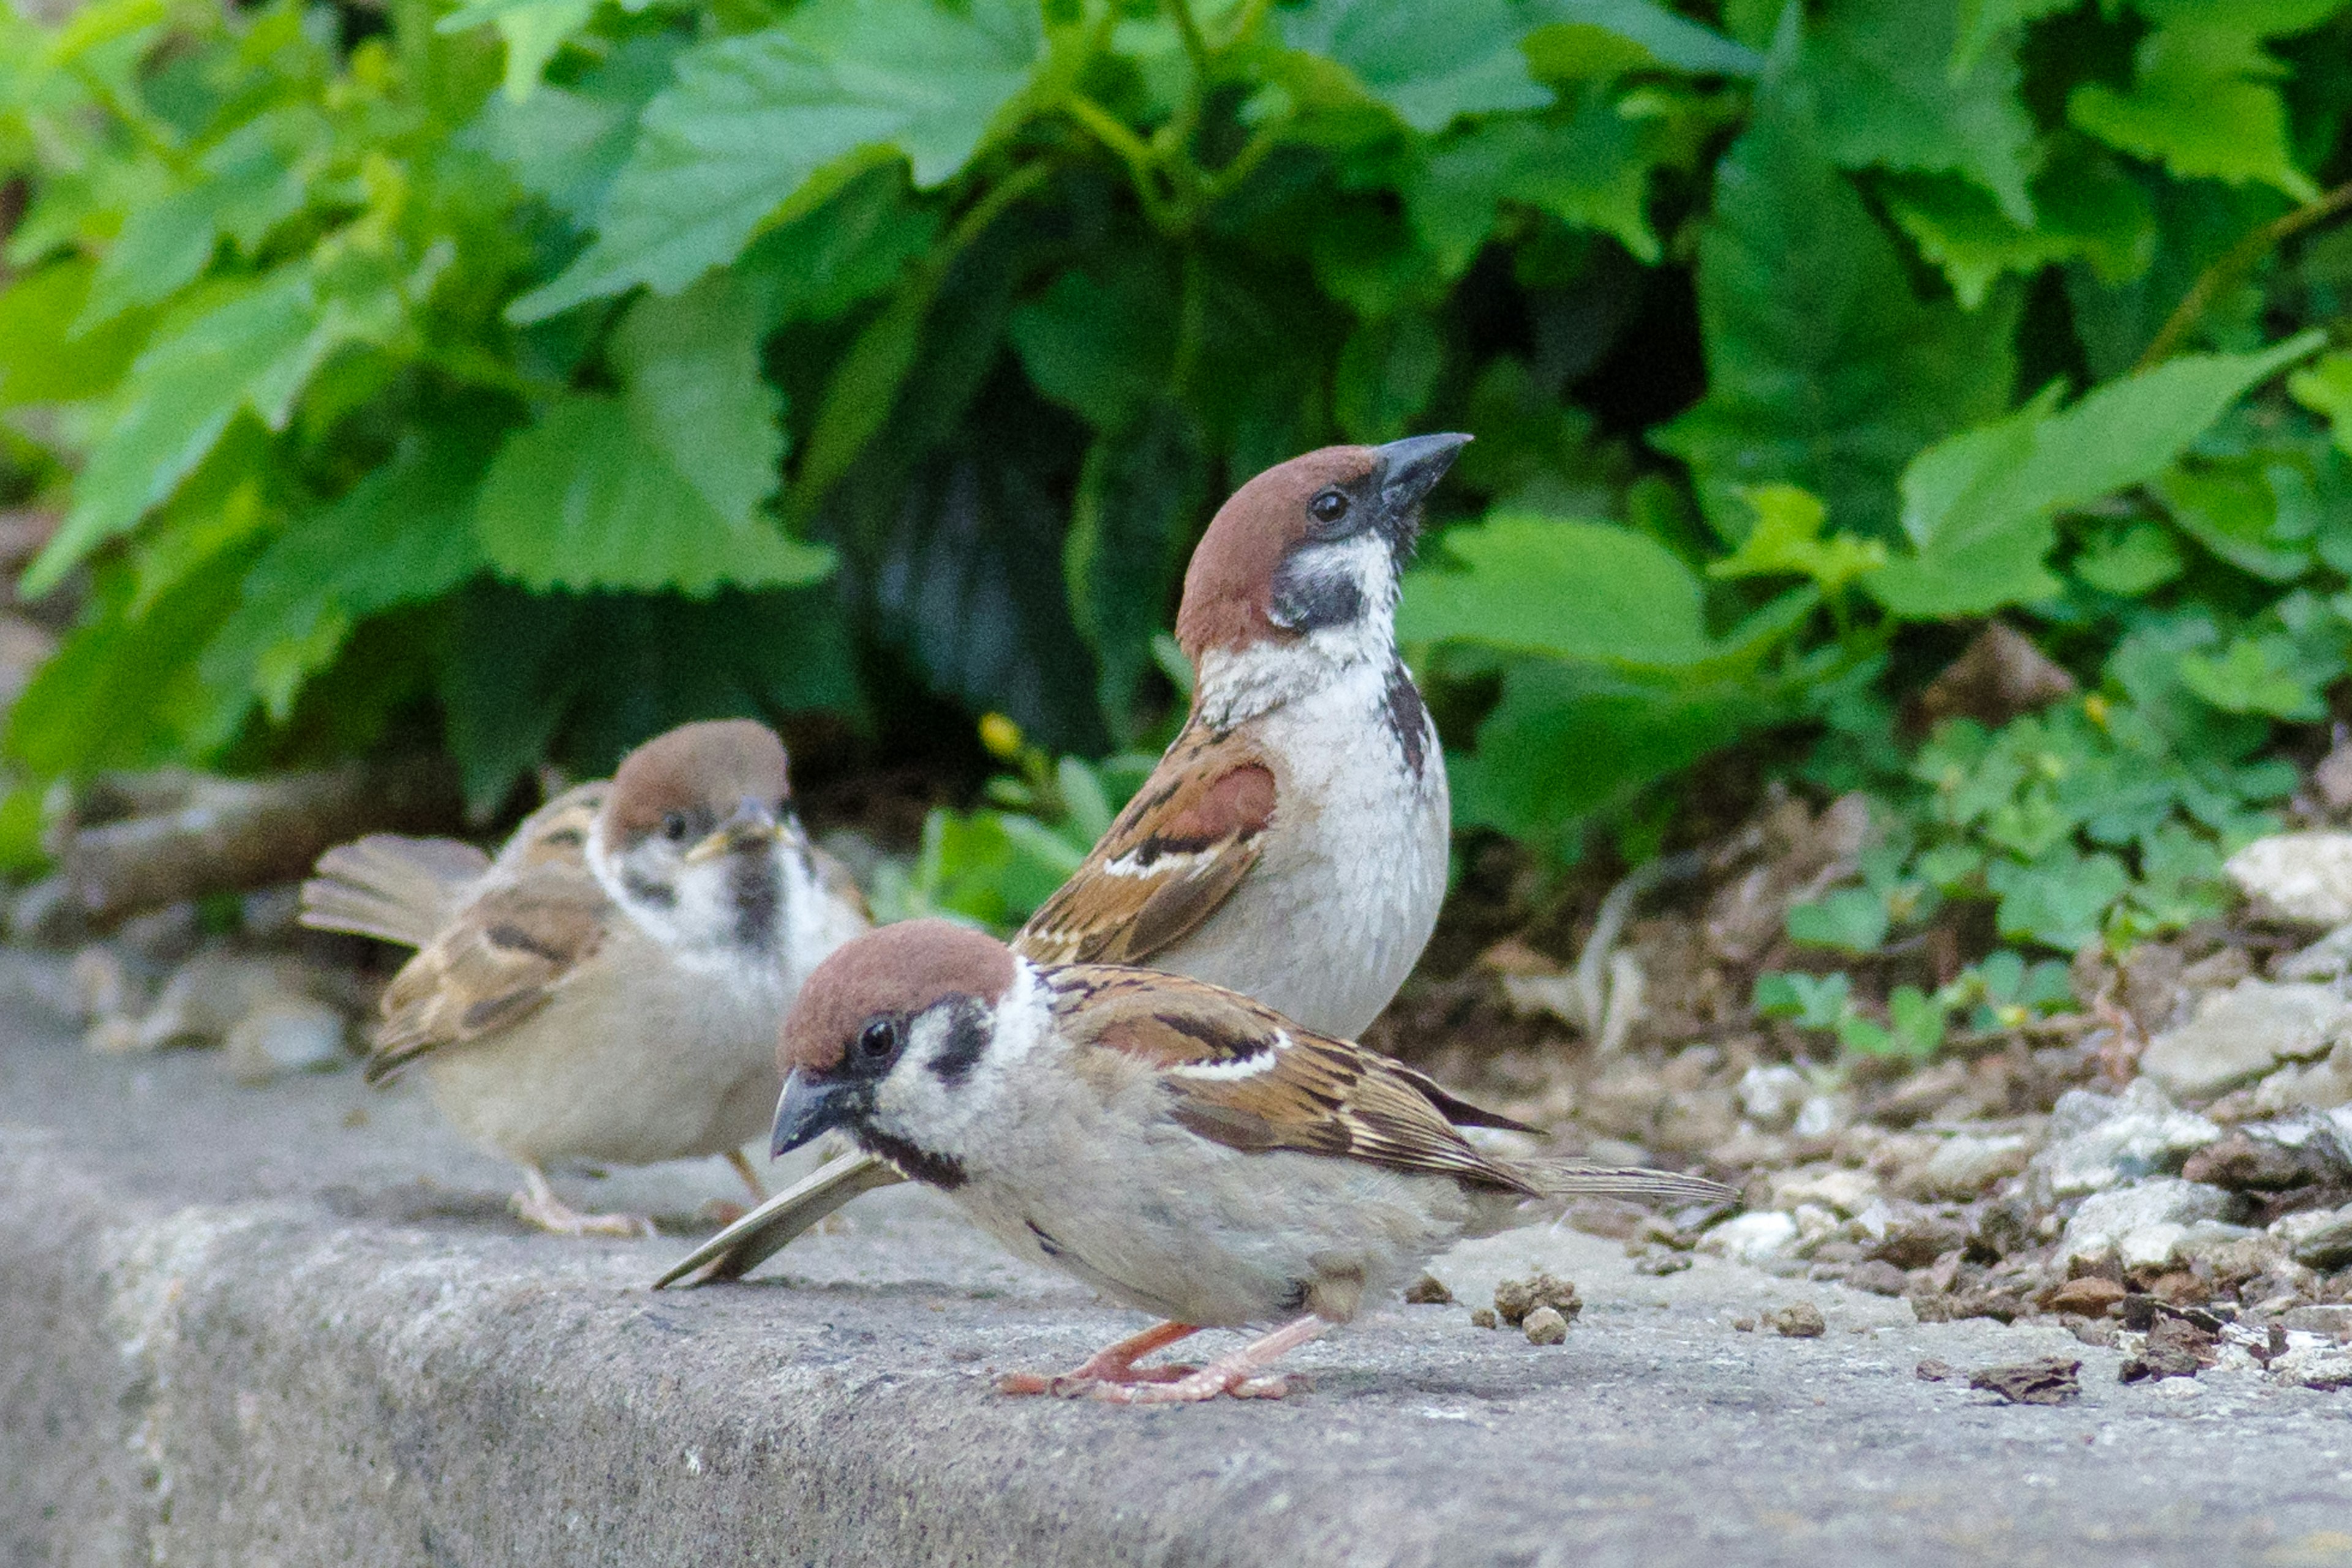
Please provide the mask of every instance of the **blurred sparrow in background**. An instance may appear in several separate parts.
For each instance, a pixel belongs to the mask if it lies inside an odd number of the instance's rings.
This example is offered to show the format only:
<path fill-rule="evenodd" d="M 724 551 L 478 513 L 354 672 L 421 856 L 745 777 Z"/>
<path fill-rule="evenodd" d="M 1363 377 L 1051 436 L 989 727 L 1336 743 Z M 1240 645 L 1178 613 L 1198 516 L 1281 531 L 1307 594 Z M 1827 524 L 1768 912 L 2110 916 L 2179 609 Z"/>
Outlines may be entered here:
<path fill-rule="evenodd" d="M 1105 962 L 1144 965 L 1229 986 L 1320 1031 L 1353 1037 L 1378 1016 L 1412 968 L 1433 927 L 1445 889 L 1450 824 L 1446 778 L 1437 734 L 1393 641 L 1401 573 L 1422 528 L 1423 502 L 1470 437 L 1433 434 L 1376 447 L 1326 447 L 1253 478 L 1219 510 L 1194 552 L 1186 577 L 1176 637 L 1198 674 L 1189 720 L 1157 767 L 1076 872 L 1013 939 L 1016 951 L 1040 963 Z M 839 1158 L 703 1244 L 656 1283 L 737 1278 L 858 1194 L 901 1180 L 886 1162 L 863 1152 Z"/>
<path fill-rule="evenodd" d="M 1420 1072 L 1347 1041 L 1310 1031 L 1231 991 L 1153 971 L 1108 965 L 1038 966 L 987 935 L 937 920 L 886 927 L 845 945 L 813 973 L 783 1029 L 779 1062 L 788 1074 L 772 1139 L 779 1153 L 835 1128 L 950 1197 L 1017 1255 L 1058 1266 L 1115 1300 L 1168 1320 L 1099 1353 L 1066 1377 L 1010 1376 L 1004 1392 L 1079 1394 L 1129 1404 L 1285 1394 L 1271 1361 L 1411 1281 L 1429 1258 L 1461 1240 L 1546 1216 L 1576 1194 L 1710 1205 L 1733 1201 L 1732 1190 L 1692 1176 L 1497 1154 L 1465 1141 L 1461 1127 L 1537 1131 L 1456 1099 Z M 1201 1328 L 1280 1324 L 1242 1350 L 1202 1367 L 1136 1367 L 1136 1360 Z"/>
<path fill-rule="evenodd" d="M 417 947 L 385 991 L 366 1077 L 376 1083 L 421 1060 L 437 1106 L 466 1136 L 521 1163 L 527 1186 L 513 1201 L 524 1219 L 562 1234 L 651 1234 L 643 1217 L 575 1213 L 551 1190 L 542 1167 L 560 1159 L 627 1165 L 723 1153 L 759 1200 L 765 1193 L 739 1148 L 768 1124 L 779 1086 L 773 1036 L 804 978 L 823 957 L 866 926 L 861 900 L 845 875 L 811 847 L 790 810 L 785 751 L 772 731 L 750 721 L 688 724 L 651 741 L 626 757 L 612 781 L 576 786 L 532 814 L 494 859 L 457 841 L 373 836 L 327 852 L 303 891 L 303 923 Z"/>

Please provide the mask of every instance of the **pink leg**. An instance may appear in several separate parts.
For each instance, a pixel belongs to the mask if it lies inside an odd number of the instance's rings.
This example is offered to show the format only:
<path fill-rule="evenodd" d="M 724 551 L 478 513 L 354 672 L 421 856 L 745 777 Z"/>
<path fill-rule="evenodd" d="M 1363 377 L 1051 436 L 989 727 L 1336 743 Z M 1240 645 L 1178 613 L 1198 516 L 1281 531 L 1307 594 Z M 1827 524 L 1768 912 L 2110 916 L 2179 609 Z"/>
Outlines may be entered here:
<path fill-rule="evenodd" d="M 1161 1366 L 1138 1370 L 1133 1362 L 1199 1331 L 1196 1327 L 1168 1321 L 1104 1348 L 1074 1371 L 1066 1374 L 1008 1373 L 998 1379 L 999 1391 L 1008 1394 L 1075 1394 L 1092 1384 L 1171 1382 L 1193 1373 L 1190 1366 Z"/>
<path fill-rule="evenodd" d="M 1196 1372 L 1171 1382 L 1149 1384 L 1098 1383 L 1081 1391 L 1086 1396 L 1114 1403 L 1144 1404 L 1198 1402 L 1226 1394 L 1241 1398 L 1281 1398 L 1292 1390 L 1289 1378 L 1264 1371 L 1272 1362 L 1322 1333 L 1330 1324 L 1309 1313 L 1278 1328 L 1227 1356 L 1218 1358 Z"/>

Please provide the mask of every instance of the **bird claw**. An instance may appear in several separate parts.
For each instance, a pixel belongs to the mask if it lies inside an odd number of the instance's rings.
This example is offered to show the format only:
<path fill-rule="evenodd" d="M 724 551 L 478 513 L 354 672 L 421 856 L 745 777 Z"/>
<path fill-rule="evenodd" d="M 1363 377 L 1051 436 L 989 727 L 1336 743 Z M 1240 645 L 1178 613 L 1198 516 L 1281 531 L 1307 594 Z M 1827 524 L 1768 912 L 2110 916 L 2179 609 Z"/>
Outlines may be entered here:
<path fill-rule="evenodd" d="M 1067 1373 L 1047 1374 L 1016 1373 L 999 1375 L 997 1385 L 1000 1394 L 1016 1396 L 1049 1395 L 1065 1398 L 1106 1397 L 1097 1390 L 1143 1384 L 1171 1384 L 1196 1374 L 1199 1369 L 1188 1363 L 1127 1368 L 1122 1372 L 1090 1373 L 1085 1369 Z"/>
<path fill-rule="evenodd" d="M 650 1218 L 626 1214 L 583 1214 L 550 1198 L 527 1191 L 515 1194 L 510 1203 L 514 1212 L 526 1222 L 556 1235 L 576 1237 L 592 1236 L 622 1238 L 647 1238 L 657 1235 Z"/>

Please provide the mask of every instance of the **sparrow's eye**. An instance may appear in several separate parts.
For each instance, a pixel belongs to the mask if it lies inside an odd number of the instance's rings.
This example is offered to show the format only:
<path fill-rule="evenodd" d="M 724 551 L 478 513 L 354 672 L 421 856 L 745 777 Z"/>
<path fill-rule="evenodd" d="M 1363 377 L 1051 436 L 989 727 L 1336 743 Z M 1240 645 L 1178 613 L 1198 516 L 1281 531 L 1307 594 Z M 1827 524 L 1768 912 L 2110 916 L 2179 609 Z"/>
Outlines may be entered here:
<path fill-rule="evenodd" d="M 855 1056 L 859 1065 L 871 1068 L 886 1068 L 897 1056 L 902 1042 L 902 1027 L 897 1020 L 886 1017 L 870 1020 L 862 1028 L 855 1043 Z"/>
<path fill-rule="evenodd" d="M 1307 504 L 1310 514 L 1317 521 L 1326 524 L 1334 523 L 1346 516 L 1350 507 L 1349 498 L 1343 492 L 1336 489 L 1326 489 L 1314 496 Z"/>
<path fill-rule="evenodd" d="M 688 824 L 683 813 L 673 811 L 665 814 L 661 822 L 661 831 L 665 838 L 674 843 L 685 841 L 688 832 Z"/>

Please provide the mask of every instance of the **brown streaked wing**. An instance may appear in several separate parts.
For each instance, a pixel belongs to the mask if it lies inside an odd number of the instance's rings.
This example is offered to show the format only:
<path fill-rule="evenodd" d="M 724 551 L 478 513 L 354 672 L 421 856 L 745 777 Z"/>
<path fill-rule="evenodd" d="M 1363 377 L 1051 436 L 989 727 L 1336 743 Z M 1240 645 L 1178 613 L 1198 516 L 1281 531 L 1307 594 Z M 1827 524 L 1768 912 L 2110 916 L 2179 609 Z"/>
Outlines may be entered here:
<path fill-rule="evenodd" d="M 1149 1065 L 1172 1100 L 1172 1118 L 1198 1135 L 1242 1151 L 1289 1150 L 1352 1158 L 1399 1170 L 1449 1175 L 1485 1185 L 1538 1195 L 1524 1178 L 1467 1143 L 1454 1124 L 1522 1126 L 1459 1100 L 1414 1070 L 1354 1044 L 1309 1032 L 1243 996 L 1181 977 L 1132 970 L 1077 965 L 1055 974 L 1055 1008 L 1066 1034 L 1080 1050 L 1114 1051 Z"/>
<path fill-rule="evenodd" d="M 1276 809 L 1276 773 L 1245 740 L 1202 731 L 1180 738 L 1075 873 L 1017 933 L 1012 945 L 1023 955 L 1041 963 L 1143 963 L 1192 933 L 1233 893 L 1259 857 L 1260 838 Z"/>
<path fill-rule="evenodd" d="M 472 1040 L 512 1026 L 535 1010 L 601 946 L 611 909 L 603 890 L 582 864 L 543 863 L 512 882 L 488 890 L 395 974 L 380 1005 L 383 1016 L 365 1071 L 369 1082 L 382 1081 L 405 1064 L 441 1046 Z"/>

